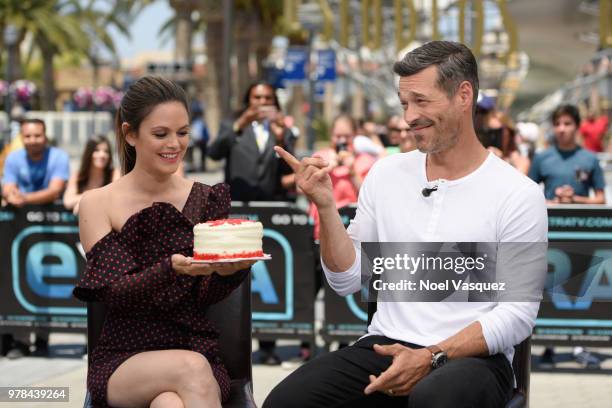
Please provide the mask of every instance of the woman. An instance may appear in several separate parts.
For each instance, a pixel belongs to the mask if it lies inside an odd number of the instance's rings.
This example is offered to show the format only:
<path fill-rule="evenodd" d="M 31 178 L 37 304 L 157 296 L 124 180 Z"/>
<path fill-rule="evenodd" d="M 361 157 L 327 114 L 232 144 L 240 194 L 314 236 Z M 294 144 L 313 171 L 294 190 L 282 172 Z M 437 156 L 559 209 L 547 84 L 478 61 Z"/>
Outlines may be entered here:
<path fill-rule="evenodd" d="M 107 186 L 86 192 L 81 200 L 79 220 L 81 242 L 87 253 L 86 273 L 73 292 L 81 300 L 106 302 L 109 310 L 98 345 L 91 353 L 87 385 L 96 406 L 219 407 L 229 396 L 230 379 L 217 353 L 218 332 L 204 317 L 206 306 L 223 299 L 245 279 L 252 262 L 204 265 L 191 263 L 193 248 L 193 227 L 195 223 L 227 217 L 230 204 L 229 191 L 225 185 L 208 186 L 188 180 L 176 174 L 189 140 L 189 106 L 184 91 L 172 81 L 156 77 L 144 77 L 133 84 L 124 96 L 116 117 L 116 130 L 123 177 Z"/>
<path fill-rule="evenodd" d="M 491 112 L 488 117 L 486 134 L 487 142 L 486 146 L 492 152 L 510 164 L 525 175 L 529 172 L 530 162 L 529 158 L 522 155 L 518 149 L 516 141 L 516 130 L 510 118 L 501 112 Z"/>
<path fill-rule="evenodd" d="M 94 136 L 88 140 L 82 155 L 79 171 L 70 177 L 63 199 L 64 205 L 67 209 L 72 210 L 75 215 L 78 214 L 79 204 L 84 192 L 93 189 L 104 186 L 118 179 L 120 175 L 118 171 L 114 168 L 111 152 L 111 148 L 109 140 L 103 136 Z"/>

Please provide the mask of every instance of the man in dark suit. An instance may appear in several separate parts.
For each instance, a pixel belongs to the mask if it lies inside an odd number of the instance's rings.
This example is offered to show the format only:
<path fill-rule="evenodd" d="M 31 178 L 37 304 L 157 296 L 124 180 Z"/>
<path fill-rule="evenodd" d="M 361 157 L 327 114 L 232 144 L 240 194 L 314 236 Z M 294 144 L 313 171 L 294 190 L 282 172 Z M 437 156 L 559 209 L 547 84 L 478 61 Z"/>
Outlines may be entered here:
<path fill-rule="evenodd" d="M 245 95 L 243 112 L 234 122 L 223 122 L 218 135 L 209 148 L 209 156 L 214 160 L 225 159 L 225 182 L 230 185 L 232 200 L 243 201 L 270 201 L 287 199 L 287 191 L 295 182 L 291 171 L 272 149 L 276 145 L 292 151 L 295 139 L 290 130 L 285 127 L 284 120 L 275 92 L 271 85 L 264 82 L 259 82 L 250 86 Z"/>
<path fill-rule="evenodd" d="M 295 176 L 289 166 L 273 151 L 274 145 L 293 151 L 295 138 L 292 133 L 285 125 L 283 116 L 273 86 L 264 82 L 256 82 L 249 87 L 244 98 L 244 110 L 236 120 L 223 122 L 218 135 L 209 148 L 208 156 L 215 160 L 225 159 L 225 182 L 230 185 L 231 199 L 237 201 L 286 201 L 289 197 L 289 191 L 295 183 Z M 268 365 L 279 365 L 281 359 L 275 354 L 275 341 L 260 341 L 261 363 Z"/>

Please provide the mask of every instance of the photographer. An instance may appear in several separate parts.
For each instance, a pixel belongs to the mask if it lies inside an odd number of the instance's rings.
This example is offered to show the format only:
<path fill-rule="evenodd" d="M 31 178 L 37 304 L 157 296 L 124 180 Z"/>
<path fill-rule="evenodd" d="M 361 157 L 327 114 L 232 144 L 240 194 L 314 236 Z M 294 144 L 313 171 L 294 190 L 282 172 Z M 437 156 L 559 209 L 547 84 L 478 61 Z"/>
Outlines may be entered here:
<path fill-rule="evenodd" d="M 295 138 L 291 132 L 284 124 L 284 118 L 274 90 L 271 85 L 259 81 L 250 86 L 244 97 L 244 109 L 235 121 L 222 123 L 218 136 L 209 147 L 209 156 L 214 160 L 225 160 L 225 182 L 230 185 L 232 200 L 243 201 L 263 201 L 286 200 L 287 191 L 293 184 L 292 172 L 283 161 L 279 159 L 273 149 L 276 145 L 292 151 Z"/>
<path fill-rule="evenodd" d="M 349 204 L 357 202 L 358 192 L 368 171 L 377 159 L 368 153 L 357 154 L 354 149 L 353 143 L 356 133 L 356 123 L 350 116 L 343 114 L 335 118 L 332 124 L 331 143 L 329 147 L 316 152 L 313 156 L 322 158 L 328 162 L 331 169 L 329 173 L 331 178 L 335 203 L 338 209 Z M 310 213 L 315 221 L 314 237 L 317 241 L 319 231 L 317 210 L 315 206 L 311 204 Z"/>
<path fill-rule="evenodd" d="M 279 158 L 273 149 L 274 146 L 280 146 L 293 152 L 295 138 L 291 131 L 285 126 L 284 119 L 274 88 L 266 82 L 256 82 L 247 89 L 243 101 L 244 107 L 242 112 L 233 122 L 229 121 L 222 123 L 218 136 L 209 147 L 208 156 L 214 160 L 225 160 L 225 181 L 230 187 L 231 201 L 288 201 L 289 191 L 294 185 L 294 176 L 289 166 Z M 280 365 L 280 360 L 275 351 L 275 342 L 261 340 L 258 345 L 261 353 L 259 362 L 268 365 Z"/>
<path fill-rule="evenodd" d="M 530 167 L 530 161 L 528 157 L 521 154 L 518 148 L 516 140 L 517 138 L 517 131 L 512 121 L 507 115 L 492 108 L 491 110 L 485 112 L 482 121 L 482 126 L 479 130 L 478 135 L 481 142 L 487 149 L 510 164 L 526 176 Z"/>

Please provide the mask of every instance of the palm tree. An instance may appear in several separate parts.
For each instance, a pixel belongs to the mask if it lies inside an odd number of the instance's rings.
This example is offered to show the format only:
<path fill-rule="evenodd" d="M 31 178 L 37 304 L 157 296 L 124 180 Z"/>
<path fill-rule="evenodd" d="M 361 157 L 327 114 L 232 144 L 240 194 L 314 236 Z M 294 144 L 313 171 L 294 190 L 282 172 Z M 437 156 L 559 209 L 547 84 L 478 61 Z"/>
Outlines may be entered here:
<path fill-rule="evenodd" d="M 250 52 L 255 52 L 258 63 L 259 72 L 261 76 L 261 64 L 268 53 L 273 34 L 278 28 L 278 21 L 282 14 L 283 0 L 235 0 L 236 18 L 234 35 L 237 40 L 235 50 L 238 70 L 237 87 L 238 96 L 243 93 L 251 80 L 248 70 L 248 60 Z M 218 40 L 222 38 L 223 26 L 221 2 L 208 0 L 201 3 L 200 12 L 201 17 L 205 19 L 206 29 L 206 47 L 208 64 L 206 85 L 207 101 L 207 122 L 214 131 L 218 128 L 218 124 L 222 116 L 220 96 L 220 86 L 222 81 L 231 79 L 222 77 L 222 42 Z"/>
<path fill-rule="evenodd" d="M 191 18 L 193 13 L 197 8 L 198 1 L 194 0 L 169 0 L 169 4 L 175 11 L 175 16 L 170 20 L 175 32 L 175 60 L 185 62 L 191 61 L 192 55 L 192 39 L 194 28 L 194 23 Z"/>
<path fill-rule="evenodd" d="M 258 73 L 260 77 L 263 71 L 262 64 L 269 53 L 271 41 L 275 33 L 280 32 L 280 20 L 283 14 L 283 1 L 275 0 L 237 0 L 236 5 L 237 11 L 235 25 L 235 35 L 236 41 L 235 45 L 237 64 L 237 89 L 238 95 L 242 95 L 252 80 L 248 70 L 249 54 L 254 53 L 257 61 Z"/>
<path fill-rule="evenodd" d="M 129 11 L 134 8 L 130 0 L 114 0 L 110 10 L 105 12 L 98 10 L 94 0 L 90 0 L 84 8 L 81 0 L 3 0 L 0 4 L 0 28 L 10 24 L 16 27 L 19 33 L 17 46 L 13 47 L 14 77 L 9 81 L 23 76 L 23 67 L 20 46 L 28 34 L 32 39 L 32 45 L 39 51 L 43 64 L 43 81 L 41 105 L 42 109 L 51 110 L 55 108 L 55 86 L 53 65 L 54 57 L 63 52 L 70 52 L 85 56 L 92 60 L 91 56 L 92 44 L 99 44 L 116 56 L 114 43 L 107 31 L 108 26 L 114 26 L 124 35 L 129 36 L 127 25 L 129 18 Z M 31 48 L 29 55 L 33 54 L 35 48 Z"/>
<path fill-rule="evenodd" d="M 80 11 L 78 2 L 71 0 L 49 2 L 49 7 L 40 13 L 41 17 L 47 18 L 39 25 L 39 29 L 30 31 L 33 36 L 34 41 L 40 52 L 43 64 L 43 80 L 41 106 L 43 110 L 55 110 L 56 91 L 53 65 L 55 56 L 62 52 L 70 51 L 79 53 L 84 52 L 89 48 L 90 41 L 81 26 Z"/>
<path fill-rule="evenodd" d="M 37 17 L 42 12 L 44 15 L 44 9 L 48 7 L 48 0 L 33 0 L 29 1 L 15 0 L 4 0 L 0 2 L 0 27 L 3 33 L 5 28 L 9 25 L 13 26 L 17 31 L 17 40 L 14 46 L 6 51 L 11 54 L 7 56 L 13 66 L 13 78 L 5 78 L 10 82 L 18 78 L 23 77 L 23 64 L 21 52 L 21 46 L 33 24 L 37 21 Z"/>
<path fill-rule="evenodd" d="M 222 116 L 220 96 L 220 86 L 223 81 L 231 78 L 222 78 L 222 47 L 223 29 L 222 2 L 214 0 L 167 0 L 176 13 L 162 27 L 159 34 L 173 33 L 176 41 L 175 50 L 175 56 L 177 60 L 189 61 L 191 57 L 191 47 L 193 35 L 202 29 L 205 33 L 205 41 L 207 56 L 207 74 L 203 87 L 207 104 L 206 114 L 207 124 L 213 133 L 217 130 Z M 255 52 L 261 73 L 261 63 L 268 53 L 273 33 L 279 28 L 278 21 L 282 14 L 283 0 L 235 0 L 236 19 L 235 30 L 236 45 L 235 49 L 238 62 L 238 77 L 236 83 L 236 91 L 240 94 L 245 90 L 251 80 L 248 70 L 248 59 L 251 52 Z M 199 21 L 192 21 L 191 17 L 194 10 L 198 10 L 200 17 Z M 151 0 L 141 0 L 146 3 Z"/>
<path fill-rule="evenodd" d="M 43 64 L 43 81 L 41 105 L 43 109 L 54 109 L 55 99 L 55 93 L 53 63 L 54 56 L 63 51 L 82 51 L 88 47 L 89 39 L 81 27 L 78 16 L 79 6 L 78 0 L 32 0 L 28 1 L 10 0 L 5 0 L 0 7 L 0 14 L 2 18 L 2 25 L 12 24 L 19 31 L 17 46 L 10 50 L 14 53 L 10 57 L 14 64 L 15 77 L 8 80 L 13 80 L 23 75 L 23 63 L 20 52 L 21 44 L 28 34 L 32 39 L 32 43 L 40 52 Z"/>
<path fill-rule="evenodd" d="M 99 54 L 101 50 L 105 50 L 112 56 L 115 61 L 115 66 L 119 65 L 119 59 L 113 38 L 109 35 L 108 28 L 113 27 L 126 38 L 130 38 L 129 23 L 137 13 L 150 3 L 150 0 L 144 0 L 140 2 L 128 0 L 113 0 L 109 10 L 101 9 L 95 0 L 89 0 L 86 6 L 82 9 L 81 16 L 83 26 L 91 41 L 90 45 L 85 54 L 93 69 L 93 76 L 94 88 L 98 82 Z M 108 7 L 109 3 L 108 1 L 104 3 Z"/>
<path fill-rule="evenodd" d="M 223 29 L 222 6 L 221 2 L 211 0 L 201 1 L 199 10 L 206 27 L 205 35 L 205 39 L 207 59 L 207 74 L 204 80 L 204 91 L 207 104 L 206 111 L 206 121 L 208 127 L 214 135 L 219 128 L 221 119 L 224 115 L 221 111 L 221 92 L 220 87 L 223 80 L 229 80 L 229 78 L 223 78 L 222 61 L 222 47 Z"/>

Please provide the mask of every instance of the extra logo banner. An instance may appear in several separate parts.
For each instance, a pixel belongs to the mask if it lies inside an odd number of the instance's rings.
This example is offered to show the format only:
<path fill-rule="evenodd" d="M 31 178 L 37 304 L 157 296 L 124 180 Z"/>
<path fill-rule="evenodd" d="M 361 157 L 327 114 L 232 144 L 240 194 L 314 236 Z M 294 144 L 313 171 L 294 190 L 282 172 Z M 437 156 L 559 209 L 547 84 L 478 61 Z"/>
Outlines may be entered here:
<path fill-rule="evenodd" d="M 59 206 L 41 206 L 18 209 L 3 209 L 0 213 L 0 332 L 13 332 L 18 329 L 46 328 L 57 331 L 86 331 L 86 306 L 72 296 L 72 290 L 85 266 L 84 253 L 79 241 L 78 220 L 72 213 Z M 264 226 L 264 251 L 272 255 L 272 261 L 256 263 L 252 269 L 252 312 L 254 336 L 261 338 L 299 338 L 308 339 L 313 336 L 314 308 L 314 264 L 312 240 L 312 229 L 307 216 L 302 210 L 288 204 L 280 203 L 243 205 L 235 203 L 232 216 L 260 220 Z"/>
<path fill-rule="evenodd" d="M 535 343 L 561 345 L 588 345 L 609 347 L 612 343 L 612 209 L 604 207 L 568 207 L 553 207 L 548 209 L 549 235 L 548 264 L 548 278 L 533 337 Z"/>
<path fill-rule="evenodd" d="M 547 271 L 542 300 L 532 338 L 535 343 L 557 345 L 588 345 L 609 347 L 612 343 L 612 209 L 605 207 L 569 207 L 552 207 L 548 209 L 549 233 L 549 242 L 546 255 Z M 365 333 L 368 311 L 367 294 L 356 294 L 342 298 L 325 285 L 325 319 L 323 334 L 327 341 L 355 338 Z M 355 214 L 355 207 L 347 207 L 339 210 L 346 227 Z"/>
<path fill-rule="evenodd" d="M 72 297 L 72 290 L 85 263 L 82 248 L 80 244 L 76 217 L 70 212 L 59 206 L 38 206 L 18 209 L 7 209 L 0 211 L 0 325 L 4 327 L 15 327 L 32 328 L 37 327 L 84 331 L 86 327 L 86 309 L 83 304 Z"/>

